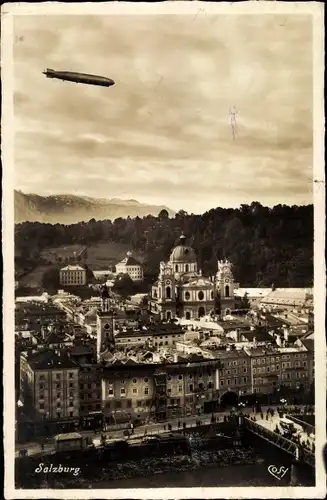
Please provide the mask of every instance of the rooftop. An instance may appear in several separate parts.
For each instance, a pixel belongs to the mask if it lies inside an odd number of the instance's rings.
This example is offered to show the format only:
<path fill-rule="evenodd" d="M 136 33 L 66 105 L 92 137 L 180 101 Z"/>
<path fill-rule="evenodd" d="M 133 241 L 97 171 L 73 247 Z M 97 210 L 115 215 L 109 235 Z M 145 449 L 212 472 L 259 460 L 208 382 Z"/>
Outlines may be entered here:
<path fill-rule="evenodd" d="M 33 370 L 50 370 L 67 369 L 75 369 L 79 366 L 73 361 L 64 353 L 58 354 L 52 351 L 41 351 L 43 352 L 34 353 L 28 356 L 28 360 L 29 364 Z"/>
<path fill-rule="evenodd" d="M 84 271 L 86 270 L 82 267 L 78 265 L 68 265 L 65 267 L 60 269 L 60 271 Z"/>

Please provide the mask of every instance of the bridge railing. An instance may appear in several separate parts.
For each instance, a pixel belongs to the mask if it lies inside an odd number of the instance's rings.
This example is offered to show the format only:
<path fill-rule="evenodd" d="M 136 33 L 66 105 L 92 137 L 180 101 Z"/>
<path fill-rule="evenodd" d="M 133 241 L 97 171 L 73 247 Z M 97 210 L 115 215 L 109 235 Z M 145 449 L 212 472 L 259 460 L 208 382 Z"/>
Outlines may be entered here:
<path fill-rule="evenodd" d="M 315 434 L 315 426 L 304 421 L 292 415 L 286 414 L 286 418 L 293 421 L 293 422 L 302 427 L 303 427 L 304 431 L 308 434 L 312 433 Z"/>
<path fill-rule="evenodd" d="M 298 458 L 303 461 L 309 465 L 315 468 L 315 454 L 307 450 L 290 440 L 286 438 L 281 435 L 276 433 L 245 417 L 244 420 L 245 427 L 255 434 L 282 449 L 293 456 L 297 458 L 299 454 L 302 455 Z"/>

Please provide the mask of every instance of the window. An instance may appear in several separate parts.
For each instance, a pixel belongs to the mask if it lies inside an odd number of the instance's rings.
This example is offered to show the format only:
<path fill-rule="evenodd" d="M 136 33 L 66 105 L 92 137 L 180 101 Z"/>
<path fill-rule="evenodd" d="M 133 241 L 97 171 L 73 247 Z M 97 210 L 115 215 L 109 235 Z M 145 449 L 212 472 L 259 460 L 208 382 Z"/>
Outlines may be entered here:
<path fill-rule="evenodd" d="M 44 403 L 40 403 L 39 406 L 40 410 L 44 410 Z"/>
<path fill-rule="evenodd" d="M 221 380 L 220 383 L 220 385 L 224 385 L 224 380 Z"/>
<path fill-rule="evenodd" d="M 42 393 L 41 392 L 39 396 L 41 401 L 41 398 L 43 401 L 44 397 L 44 394 Z"/>
<path fill-rule="evenodd" d="M 276 365 L 276 369 L 278 372 L 279 368 L 279 365 Z M 276 357 L 276 359 L 277 359 L 277 358 Z"/>
<path fill-rule="evenodd" d="M 204 299 L 204 295 L 203 291 L 200 291 L 198 294 L 198 298 L 199 300 L 203 300 Z"/>
<path fill-rule="evenodd" d="M 144 392 L 145 395 L 148 395 L 149 393 L 149 388 L 147 387 L 145 387 Z"/>
<path fill-rule="evenodd" d="M 185 300 L 189 300 L 190 298 L 190 292 L 186 291 L 185 294 Z"/>
<path fill-rule="evenodd" d="M 191 373 L 189 376 L 189 379 L 192 379 L 193 377 L 193 375 Z"/>
<path fill-rule="evenodd" d="M 40 390 L 44 389 L 44 384 L 39 384 L 39 388 Z M 59 385 L 59 387 L 60 387 L 60 386 Z"/>
<path fill-rule="evenodd" d="M 57 408 L 60 408 L 61 406 L 61 402 L 57 402 Z"/>
<path fill-rule="evenodd" d="M 243 377 L 243 382 L 246 383 L 247 383 L 247 377 Z"/>
<path fill-rule="evenodd" d="M 208 389 L 212 389 L 213 387 L 213 386 L 212 382 L 209 382 L 208 385 Z"/>
<path fill-rule="evenodd" d="M 59 389 L 60 389 L 61 385 L 60 387 L 60 384 L 56 384 L 56 388 Z"/>
<path fill-rule="evenodd" d="M 57 418 L 59 419 L 61 416 L 61 412 L 59 411 L 55 412 L 57 413 Z"/>
<path fill-rule="evenodd" d="M 74 375 L 71 371 L 69 374 L 69 377 L 70 379 L 73 378 L 73 374 Z"/>
<path fill-rule="evenodd" d="M 71 382 L 69 385 L 70 388 L 73 388 L 74 386 L 73 382 L 72 384 Z"/>
<path fill-rule="evenodd" d="M 75 405 L 72 404 L 74 403 L 70 401 L 69 404 L 70 407 Z"/>
<path fill-rule="evenodd" d="M 40 375 L 39 380 L 42 381 L 40 380 L 45 380 L 45 376 L 44 375 Z"/>
<path fill-rule="evenodd" d="M 245 373 L 247 373 L 247 368 L 244 368 L 243 371 Z"/>
<path fill-rule="evenodd" d="M 137 381 L 136 379 L 133 379 L 133 382 L 134 384 L 138 382 Z"/>
<path fill-rule="evenodd" d="M 237 378 L 234 378 L 234 385 L 237 385 L 238 381 Z"/>
<path fill-rule="evenodd" d="M 144 382 L 147 383 L 148 382 L 148 378 L 144 378 Z"/>
<path fill-rule="evenodd" d="M 183 378 L 182 374 L 181 376 L 180 374 L 178 377 L 179 380 L 182 380 Z"/>
<path fill-rule="evenodd" d="M 56 379 L 59 380 L 60 380 L 61 376 L 60 374 L 56 374 Z"/>
<path fill-rule="evenodd" d="M 135 388 L 133 388 L 133 394 L 137 394 L 137 389 Z"/>
<path fill-rule="evenodd" d="M 69 412 L 69 416 L 72 417 L 74 416 L 73 412 Z"/>
<path fill-rule="evenodd" d="M 190 265 L 186 264 L 185 269 L 186 272 L 189 272 L 189 266 Z"/>
<path fill-rule="evenodd" d="M 61 393 L 57 393 L 57 398 L 61 399 L 59 398 L 61 398 Z"/>
<path fill-rule="evenodd" d="M 183 391 L 183 386 L 181 385 L 178 386 L 178 391 L 181 392 Z"/>
<path fill-rule="evenodd" d="M 108 393 L 109 396 L 113 396 L 114 394 L 113 388 L 109 388 Z"/>
<path fill-rule="evenodd" d="M 230 379 L 227 379 L 227 385 L 230 385 Z"/>
<path fill-rule="evenodd" d="M 193 392 L 193 384 L 190 384 L 189 387 L 189 391 L 192 392 Z"/>

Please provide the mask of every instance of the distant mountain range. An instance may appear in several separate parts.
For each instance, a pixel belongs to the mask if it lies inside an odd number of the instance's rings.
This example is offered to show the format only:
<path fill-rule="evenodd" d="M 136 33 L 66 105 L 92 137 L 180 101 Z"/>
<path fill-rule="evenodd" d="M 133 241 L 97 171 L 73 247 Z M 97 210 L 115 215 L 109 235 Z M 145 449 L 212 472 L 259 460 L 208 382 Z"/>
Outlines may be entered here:
<path fill-rule="evenodd" d="M 111 199 L 95 198 L 85 196 L 65 195 L 60 195 L 42 196 L 35 194 L 28 194 L 15 190 L 14 196 L 15 204 L 15 223 L 19 223 L 28 221 L 33 222 L 37 222 L 70 224 L 84 221 L 86 222 L 93 218 L 97 220 L 103 220 L 108 219 L 113 220 L 119 217 L 125 218 L 129 216 L 131 217 L 151 215 L 157 216 L 162 209 L 166 209 L 169 215 L 172 216 L 176 213 L 168 207 L 143 204 L 135 200 L 124 200 L 116 198 Z"/>

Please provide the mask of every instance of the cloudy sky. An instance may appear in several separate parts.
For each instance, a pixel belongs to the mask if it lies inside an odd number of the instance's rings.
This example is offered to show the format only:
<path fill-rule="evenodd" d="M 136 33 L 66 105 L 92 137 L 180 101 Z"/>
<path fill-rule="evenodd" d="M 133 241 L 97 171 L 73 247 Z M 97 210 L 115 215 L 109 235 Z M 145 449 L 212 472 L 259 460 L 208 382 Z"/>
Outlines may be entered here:
<path fill-rule="evenodd" d="M 109 198 L 131 198 L 148 203 L 164 204 L 176 210 L 183 208 L 190 212 L 199 213 L 216 206 L 231 207 L 256 200 L 270 206 L 279 203 L 302 204 L 312 203 L 312 28 L 310 16 L 300 15 L 199 15 L 109 16 L 16 16 L 14 21 L 15 121 L 15 188 L 44 195 L 66 193 Z M 85 72 L 107 76 L 115 80 L 116 85 L 110 88 L 94 87 L 48 79 L 42 73 L 46 68 Z M 235 105 L 237 132 L 234 140 L 229 110 Z"/>

